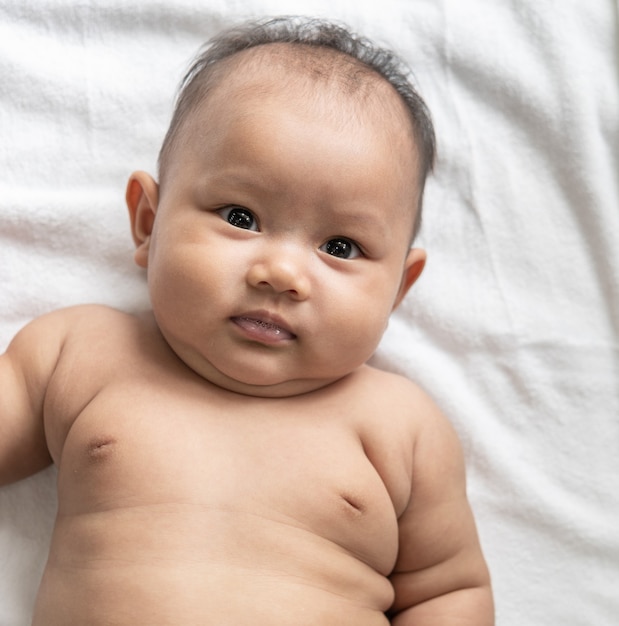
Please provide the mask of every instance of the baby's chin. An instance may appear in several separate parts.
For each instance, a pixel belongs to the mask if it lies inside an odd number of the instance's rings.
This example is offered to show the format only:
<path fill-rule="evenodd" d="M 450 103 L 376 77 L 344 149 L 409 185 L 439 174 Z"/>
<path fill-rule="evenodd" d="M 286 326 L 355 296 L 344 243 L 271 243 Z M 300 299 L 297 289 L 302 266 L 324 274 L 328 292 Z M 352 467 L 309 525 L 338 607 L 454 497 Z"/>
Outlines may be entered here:
<path fill-rule="evenodd" d="M 227 391 L 248 396 L 266 398 L 281 398 L 297 396 L 315 391 L 327 386 L 340 379 L 289 379 L 281 380 L 277 379 L 269 380 L 266 376 L 244 377 L 224 375 L 221 371 L 215 374 L 211 373 L 207 375 L 199 374 L 210 383 Z"/>
<path fill-rule="evenodd" d="M 218 368 L 216 364 L 202 359 L 183 358 L 184 355 L 177 352 L 177 356 L 195 373 L 206 381 L 223 390 L 248 396 L 266 398 L 282 398 L 296 396 L 311 392 L 328 386 L 339 379 L 344 378 L 346 374 L 329 378 L 288 378 L 279 374 L 259 370 L 255 368 L 234 367 L 233 371 L 228 371 L 222 367 Z"/>

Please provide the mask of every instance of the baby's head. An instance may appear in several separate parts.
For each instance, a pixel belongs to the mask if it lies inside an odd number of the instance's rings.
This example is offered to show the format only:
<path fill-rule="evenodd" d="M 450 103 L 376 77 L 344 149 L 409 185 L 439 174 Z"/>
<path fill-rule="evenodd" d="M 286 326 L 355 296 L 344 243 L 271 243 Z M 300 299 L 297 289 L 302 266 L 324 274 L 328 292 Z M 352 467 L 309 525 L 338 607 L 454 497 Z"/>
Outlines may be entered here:
<path fill-rule="evenodd" d="M 417 192 L 412 240 L 420 229 L 423 193 L 426 180 L 434 165 L 436 147 L 434 129 L 427 106 L 412 84 L 409 69 L 394 53 L 352 33 L 343 26 L 333 22 L 316 19 L 282 17 L 252 23 L 226 31 L 210 41 L 201 55 L 197 57 L 181 84 L 174 113 L 159 154 L 159 181 L 164 183 L 166 171 L 173 154 L 183 143 L 183 132 L 187 121 L 198 108 L 204 106 L 208 98 L 217 87 L 233 78 L 236 72 L 250 73 L 269 66 L 285 70 L 282 77 L 291 91 L 305 89 L 308 96 L 321 94 L 320 87 L 329 87 L 354 102 L 360 107 L 375 106 L 380 98 L 369 97 L 377 91 L 383 96 L 381 104 L 387 112 L 394 107 L 388 103 L 396 93 L 409 121 L 400 130 L 403 135 L 413 132 L 411 147 L 415 155 Z M 239 55 L 246 50 L 249 54 Z"/>
<path fill-rule="evenodd" d="M 376 349 L 393 311 L 424 268 L 425 251 L 409 246 L 417 228 L 423 185 L 434 158 L 434 133 L 425 107 L 393 57 L 338 27 L 314 21 L 276 20 L 223 35 L 200 57 L 185 79 L 173 120 L 161 151 L 159 183 L 142 171 L 131 176 L 127 194 L 138 265 L 148 268 L 149 293 L 156 321 L 169 346 L 191 369 L 220 387 L 252 395 L 281 396 L 304 393 L 339 380 L 365 363 Z"/>

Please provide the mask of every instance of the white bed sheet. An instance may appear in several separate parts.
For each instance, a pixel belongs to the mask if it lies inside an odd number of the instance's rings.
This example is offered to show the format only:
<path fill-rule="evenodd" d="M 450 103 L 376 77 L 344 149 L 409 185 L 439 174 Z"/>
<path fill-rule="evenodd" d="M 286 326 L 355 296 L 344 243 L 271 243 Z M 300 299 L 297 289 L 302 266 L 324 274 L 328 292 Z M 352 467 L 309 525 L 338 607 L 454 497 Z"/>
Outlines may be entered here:
<path fill-rule="evenodd" d="M 322 15 L 342 19 L 365 33 L 398 49 L 412 66 L 436 121 L 440 155 L 435 177 L 429 182 L 421 241 L 430 254 L 426 273 L 393 319 L 374 362 L 417 380 L 436 398 L 461 434 L 467 457 L 470 494 L 495 585 L 498 626 L 616 626 L 619 622 L 619 71 L 618 6 L 616 0 L 541 2 L 537 0 L 391 0 L 356 2 L 341 0 L 133 0 L 2 0 L 0 10 L 0 349 L 28 319 L 50 309 L 80 302 L 102 302 L 133 311 L 147 303 L 143 275 L 132 264 L 132 248 L 123 201 L 125 179 L 133 169 L 154 170 L 157 151 L 168 121 L 176 84 L 198 46 L 222 26 L 247 16 L 286 13 Z M 26 626 L 44 562 L 55 510 L 53 468 L 0 491 L 0 626 Z"/>

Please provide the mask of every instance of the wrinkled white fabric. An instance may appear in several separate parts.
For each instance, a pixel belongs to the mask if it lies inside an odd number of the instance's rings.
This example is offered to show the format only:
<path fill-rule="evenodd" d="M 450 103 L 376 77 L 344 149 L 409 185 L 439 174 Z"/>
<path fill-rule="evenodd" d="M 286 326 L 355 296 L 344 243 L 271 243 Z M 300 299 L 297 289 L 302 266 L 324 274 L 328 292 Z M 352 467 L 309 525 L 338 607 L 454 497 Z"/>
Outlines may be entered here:
<path fill-rule="evenodd" d="M 430 391 L 458 429 L 466 451 L 470 495 L 494 581 L 499 626 L 617 626 L 619 615 L 619 119 L 618 7 L 616 0 L 541 2 L 534 0 L 391 0 L 355 2 L 324 0 L 143 0 L 127 3 L 123 0 L 2 0 L 0 14 L 0 350 L 27 320 L 48 310 L 81 302 L 101 302 L 132 311 L 147 304 L 144 276 L 132 263 L 132 246 L 124 205 L 124 184 L 132 169 L 155 170 L 157 152 L 170 116 L 176 86 L 198 46 L 225 24 L 253 15 L 301 13 L 333 17 L 398 50 L 410 64 L 435 119 L 440 149 L 436 173 L 428 184 L 421 240 L 430 257 L 425 273 L 395 315 L 374 362 L 407 375 Z M 54 469 L 0 490 L 0 626 L 26 626 L 46 554 L 55 508 Z"/>

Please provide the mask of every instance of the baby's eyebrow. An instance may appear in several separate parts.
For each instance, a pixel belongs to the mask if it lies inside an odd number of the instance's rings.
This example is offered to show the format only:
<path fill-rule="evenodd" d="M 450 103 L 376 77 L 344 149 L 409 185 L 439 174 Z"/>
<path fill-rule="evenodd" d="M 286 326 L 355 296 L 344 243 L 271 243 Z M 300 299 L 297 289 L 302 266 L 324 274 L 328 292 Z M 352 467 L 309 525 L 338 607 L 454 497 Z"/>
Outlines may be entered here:
<path fill-rule="evenodd" d="M 269 188 L 269 185 L 265 184 L 263 180 L 255 176 L 252 176 L 251 172 L 242 173 L 237 171 L 231 171 L 227 172 L 219 172 L 215 174 L 211 173 L 207 176 L 207 183 L 212 184 L 223 185 L 233 187 L 239 187 L 245 189 L 256 189 L 260 190 Z"/>
<path fill-rule="evenodd" d="M 372 213 L 366 212 L 362 209 L 354 210 L 347 209 L 347 210 L 329 208 L 328 210 L 331 214 L 336 222 L 344 224 L 353 224 L 360 227 L 365 230 L 382 234 L 385 230 L 385 224 L 383 219 L 377 216 Z"/>

